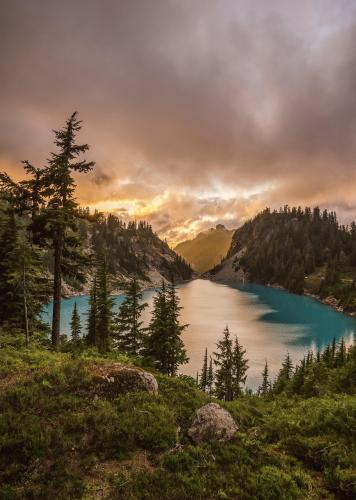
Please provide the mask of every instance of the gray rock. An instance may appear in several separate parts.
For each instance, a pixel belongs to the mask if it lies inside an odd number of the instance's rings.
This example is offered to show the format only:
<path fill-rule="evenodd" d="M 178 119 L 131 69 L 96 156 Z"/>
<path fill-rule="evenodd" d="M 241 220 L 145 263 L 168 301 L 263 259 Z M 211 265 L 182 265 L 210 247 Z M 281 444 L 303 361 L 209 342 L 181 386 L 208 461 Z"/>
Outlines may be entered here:
<path fill-rule="evenodd" d="M 112 399 L 121 394 L 132 392 L 147 392 L 153 394 L 158 394 L 158 384 L 156 378 L 150 373 L 138 368 L 125 366 L 119 363 L 113 363 L 108 365 L 97 365 L 95 369 L 95 373 L 93 381 L 93 391 L 95 394 L 108 399 Z"/>
<path fill-rule="evenodd" d="M 215 403 L 210 403 L 197 410 L 194 420 L 188 431 L 188 434 L 193 441 L 197 444 L 204 442 L 227 442 L 231 440 L 238 428 L 230 413 L 219 405 Z"/>

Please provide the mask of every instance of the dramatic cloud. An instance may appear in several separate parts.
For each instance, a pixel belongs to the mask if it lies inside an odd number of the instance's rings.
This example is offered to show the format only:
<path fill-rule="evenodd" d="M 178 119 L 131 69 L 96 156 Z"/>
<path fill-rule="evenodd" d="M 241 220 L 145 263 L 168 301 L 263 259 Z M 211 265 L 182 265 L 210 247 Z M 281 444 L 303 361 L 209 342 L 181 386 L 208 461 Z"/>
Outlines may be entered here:
<path fill-rule="evenodd" d="M 356 1 L 264 0 L 84 0 L 53 2 L 42 0 L 13 0 L 2 4 L 0 20 L 0 107 L 0 166 L 19 176 L 19 160 L 26 159 L 43 164 L 51 148 L 51 129 L 60 126 L 71 111 L 77 109 L 84 121 L 82 139 L 91 143 L 90 158 L 97 160 L 97 170 L 90 178 L 78 180 L 79 199 L 83 204 L 116 212 L 123 217 L 147 218 L 159 233 L 174 242 L 221 221 L 232 228 L 266 205 L 316 204 L 338 210 L 342 219 L 348 221 L 356 216 Z"/>

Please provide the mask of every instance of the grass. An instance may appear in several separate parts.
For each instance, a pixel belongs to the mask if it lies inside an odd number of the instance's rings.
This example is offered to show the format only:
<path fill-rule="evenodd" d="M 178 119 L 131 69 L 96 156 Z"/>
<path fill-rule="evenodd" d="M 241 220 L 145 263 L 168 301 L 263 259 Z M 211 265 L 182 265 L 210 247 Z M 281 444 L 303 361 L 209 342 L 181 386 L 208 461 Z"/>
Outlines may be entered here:
<path fill-rule="evenodd" d="M 209 401 L 209 397 L 197 389 L 191 380 L 183 377 L 171 378 L 157 375 L 160 393 L 156 396 L 145 393 L 123 394 L 114 399 L 104 397 L 96 398 L 86 388 L 90 387 L 94 365 L 112 363 L 113 357 L 108 360 L 89 353 L 74 356 L 69 353 L 56 353 L 44 350 L 18 350 L 8 348 L 0 351 L 0 499 L 42 498 L 91 499 L 101 498 L 146 499 L 285 499 L 354 498 L 356 494 L 356 396 L 328 394 L 318 398 L 280 397 L 271 400 L 249 395 L 231 403 L 220 403 L 231 412 L 240 428 L 231 444 L 194 446 L 187 437 L 187 431 L 197 408 Z M 119 357 L 120 362 L 129 363 L 127 358 Z M 178 439 L 181 446 L 175 447 Z"/>

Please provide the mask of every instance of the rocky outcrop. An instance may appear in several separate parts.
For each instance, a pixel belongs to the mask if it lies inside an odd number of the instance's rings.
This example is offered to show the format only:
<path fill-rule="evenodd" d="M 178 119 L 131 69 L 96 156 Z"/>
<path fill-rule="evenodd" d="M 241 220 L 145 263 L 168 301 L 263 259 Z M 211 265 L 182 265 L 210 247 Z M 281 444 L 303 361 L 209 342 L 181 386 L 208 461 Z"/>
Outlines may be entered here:
<path fill-rule="evenodd" d="M 219 405 L 215 403 L 210 403 L 197 410 L 194 420 L 188 431 L 189 437 L 197 444 L 204 442 L 227 442 L 231 440 L 238 428 L 230 413 Z"/>
<path fill-rule="evenodd" d="M 90 392 L 94 398 L 102 397 L 108 399 L 113 399 L 120 394 L 132 392 L 147 392 L 153 394 L 158 394 L 158 384 L 156 378 L 150 373 L 139 368 L 126 366 L 119 363 L 113 363 L 109 365 L 96 365 L 94 369 L 94 374 L 90 384 Z"/>

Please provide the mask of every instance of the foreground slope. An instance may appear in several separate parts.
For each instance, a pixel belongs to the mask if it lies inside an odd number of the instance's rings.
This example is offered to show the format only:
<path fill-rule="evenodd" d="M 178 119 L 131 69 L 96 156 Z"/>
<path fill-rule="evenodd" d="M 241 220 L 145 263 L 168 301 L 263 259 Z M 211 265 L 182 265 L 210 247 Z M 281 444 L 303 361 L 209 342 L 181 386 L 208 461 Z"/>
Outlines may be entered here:
<path fill-rule="evenodd" d="M 110 499 L 193 499 L 248 499 L 353 498 L 356 493 L 356 451 L 355 447 L 356 411 L 356 397 L 350 395 L 325 392 L 323 396 L 305 399 L 296 396 L 267 398 L 246 396 L 230 403 L 219 402 L 230 411 L 239 428 L 232 443 L 193 445 L 186 433 L 198 408 L 211 399 L 196 388 L 193 381 L 186 377 L 171 378 L 158 376 L 159 394 L 155 395 L 144 392 L 128 392 L 114 396 L 111 392 L 96 394 L 91 390 L 93 377 L 98 371 L 103 375 L 113 362 L 129 363 L 128 359 L 118 355 L 115 359 L 101 358 L 89 353 L 76 356 L 42 350 L 17 351 L 2 349 L 0 361 L 0 498 L 13 499 L 29 498 Z"/>
<path fill-rule="evenodd" d="M 226 255 L 230 247 L 232 237 L 234 233 L 234 230 L 229 230 L 219 223 L 215 228 L 199 233 L 194 239 L 185 241 L 177 245 L 174 249 L 175 252 L 186 260 L 191 265 L 193 269 L 200 273 L 204 273 L 220 262 Z"/>

